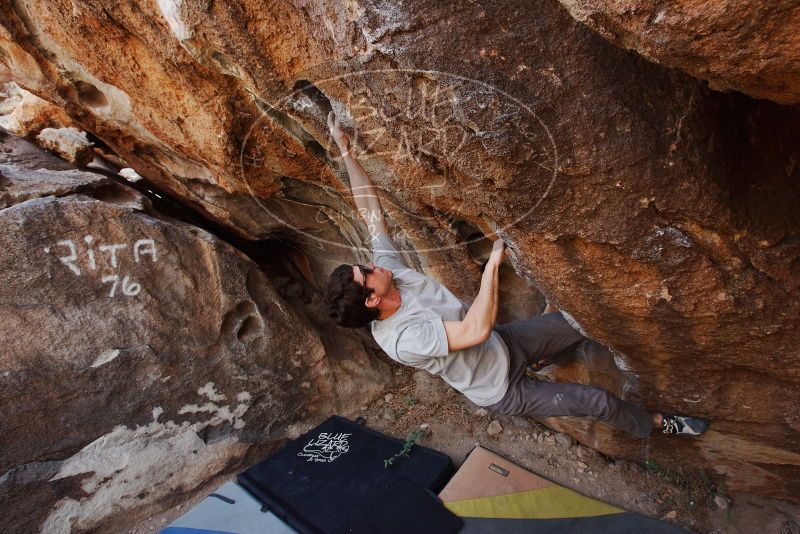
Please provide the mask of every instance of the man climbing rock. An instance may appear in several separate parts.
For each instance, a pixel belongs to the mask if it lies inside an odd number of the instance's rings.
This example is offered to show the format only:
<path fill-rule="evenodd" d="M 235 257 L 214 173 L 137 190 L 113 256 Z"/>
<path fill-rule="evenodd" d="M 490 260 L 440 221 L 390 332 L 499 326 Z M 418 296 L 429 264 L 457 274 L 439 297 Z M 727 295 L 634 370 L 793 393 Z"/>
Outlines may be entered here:
<path fill-rule="evenodd" d="M 498 306 L 498 273 L 505 251 L 502 240 L 495 241 L 481 280 L 480 289 L 472 305 L 468 307 L 440 283 L 408 266 L 389 235 L 377 191 L 364 170 L 350 152 L 349 139 L 332 112 L 328 115 L 328 125 L 345 163 L 356 205 L 372 235 L 373 261 L 370 265 L 340 265 L 331 274 L 326 294 L 329 315 L 342 327 L 363 327 L 369 325 L 376 341 L 391 358 L 403 364 L 423 369 L 442 378 L 476 404 L 496 413 L 534 417 L 571 416 L 591 416 L 641 437 L 647 437 L 655 427 L 669 434 L 701 435 L 709 424 L 700 418 L 653 413 L 616 397 L 604 388 L 573 383 L 554 383 L 526 377 L 526 368 L 532 364 L 542 365 L 559 359 L 585 340 L 559 313 L 551 313 L 502 325 L 495 325 Z"/>

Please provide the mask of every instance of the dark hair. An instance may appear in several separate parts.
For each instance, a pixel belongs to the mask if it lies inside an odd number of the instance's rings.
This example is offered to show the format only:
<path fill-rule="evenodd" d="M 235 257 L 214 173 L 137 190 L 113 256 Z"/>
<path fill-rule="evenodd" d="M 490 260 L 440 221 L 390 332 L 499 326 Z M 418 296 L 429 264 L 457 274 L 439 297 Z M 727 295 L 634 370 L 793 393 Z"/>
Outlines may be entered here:
<path fill-rule="evenodd" d="M 365 304 L 365 299 L 375 290 L 363 286 L 355 282 L 353 274 L 353 265 L 342 264 L 331 273 L 326 290 L 326 302 L 328 314 L 338 325 L 351 328 L 365 327 L 378 318 L 379 310 L 368 308 Z"/>

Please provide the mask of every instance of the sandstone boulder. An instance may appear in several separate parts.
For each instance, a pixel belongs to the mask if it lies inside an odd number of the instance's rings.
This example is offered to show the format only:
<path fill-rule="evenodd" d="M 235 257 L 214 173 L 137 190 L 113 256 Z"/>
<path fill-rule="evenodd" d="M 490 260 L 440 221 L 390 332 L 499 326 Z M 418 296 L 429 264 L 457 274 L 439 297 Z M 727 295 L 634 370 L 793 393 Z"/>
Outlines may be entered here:
<path fill-rule="evenodd" d="M 238 235 L 260 239 L 279 237 L 305 253 L 318 285 L 337 262 L 367 259 L 369 233 L 354 212 L 344 171 L 325 132 L 324 115 L 332 109 L 359 135 L 353 147 L 378 186 L 396 238 L 412 265 L 444 281 L 457 295 L 469 300 L 478 286 L 480 263 L 467 238 L 498 231 L 508 244 L 518 288 L 535 286 L 592 338 L 614 349 L 609 368 L 576 370 L 573 377 L 591 378 L 653 409 L 695 414 L 714 420 L 711 433 L 700 441 L 654 437 L 650 446 L 587 421 L 562 421 L 565 430 L 600 450 L 641 461 L 651 454 L 665 466 L 701 466 L 729 488 L 796 500 L 800 494 L 800 398 L 800 266 L 799 174 L 800 115 L 796 109 L 709 90 L 706 83 L 616 47 L 573 19 L 558 1 L 449 5 L 423 0 L 390 5 L 377 1 L 342 3 L 324 1 L 142 2 L 27 0 L 0 7 L 5 69 L 25 87 L 63 107 L 87 131 L 98 137 L 148 180 Z M 765 32 L 779 64 L 786 65 L 781 29 Z M 724 61 L 738 62 L 726 46 L 709 47 Z M 759 78 L 789 81 L 792 75 L 770 70 Z M 329 346 L 338 346 L 336 334 L 328 333 Z M 539 308 L 518 300 L 518 310 Z"/>
<path fill-rule="evenodd" d="M 45 153 L 29 143 L 0 129 L 0 209 L 31 199 L 49 195 L 61 196 L 80 191 L 92 189 L 102 185 L 108 185 L 108 181 L 101 175 L 83 172 L 74 168 L 65 161 Z"/>
<path fill-rule="evenodd" d="M 364 366 L 363 346 L 330 362 L 314 325 L 281 298 L 256 263 L 203 229 L 160 215 L 140 193 L 86 171 L 19 168 L 20 159 L 30 162 L 32 148 L 24 159 L 7 154 L 0 170 L 11 190 L 25 187 L 26 194 L 10 195 L 0 213 L 0 314 L 4 327 L 0 339 L 0 507 L 3 511 L 3 529 L 12 532 L 71 532 L 125 530 L 139 519 L 185 499 L 206 486 L 257 459 L 255 455 L 279 444 L 293 423 L 318 419 L 371 395 L 378 396 L 387 377 L 379 363 Z"/>
<path fill-rule="evenodd" d="M 45 128 L 37 135 L 36 139 L 39 146 L 48 150 L 59 156 L 77 167 L 84 167 L 91 162 L 94 157 L 93 144 L 87 138 L 86 133 L 72 127 L 64 128 Z"/>

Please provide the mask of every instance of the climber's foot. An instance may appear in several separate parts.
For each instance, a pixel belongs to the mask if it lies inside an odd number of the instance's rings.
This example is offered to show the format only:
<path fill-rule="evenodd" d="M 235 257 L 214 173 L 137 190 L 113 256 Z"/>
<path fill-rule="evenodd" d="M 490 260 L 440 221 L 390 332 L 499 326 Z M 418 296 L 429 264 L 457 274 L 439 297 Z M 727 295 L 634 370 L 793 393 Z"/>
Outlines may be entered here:
<path fill-rule="evenodd" d="M 671 415 L 663 415 L 661 427 L 663 433 L 668 434 L 690 435 L 697 436 L 703 434 L 708 428 L 710 423 L 703 419 L 689 416 Z"/>

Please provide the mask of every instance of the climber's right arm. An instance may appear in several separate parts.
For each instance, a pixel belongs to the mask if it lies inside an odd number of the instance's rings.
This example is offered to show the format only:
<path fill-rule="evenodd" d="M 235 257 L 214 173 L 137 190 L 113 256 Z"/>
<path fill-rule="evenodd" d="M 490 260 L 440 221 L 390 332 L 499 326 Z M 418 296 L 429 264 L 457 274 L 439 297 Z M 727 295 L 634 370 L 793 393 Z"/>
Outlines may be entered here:
<path fill-rule="evenodd" d="M 350 151 L 350 142 L 347 135 L 341 127 L 333 112 L 328 114 L 328 125 L 331 133 L 342 155 L 347 171 L 354 200 L 359 213 L 366 223 L 371 235 L 384 234 L 388 235 L 388 230 L 377 190 L 369 177 L 360 164 L 352 155 Z"/>
<path fill-rule="evenodd" d="M 503 260 L 505 248 L 502 240 L 498 240 L 493 243 L 493 248 L 483 273 L 479 292 L 473 303 L 461 321 L 444 321 L 444 327 L 447 338 L 449 351 L 462 350 L 479 344 L 487 340 L 490 336 L 496 320 L 498 305 L 499 269 Z"/>

